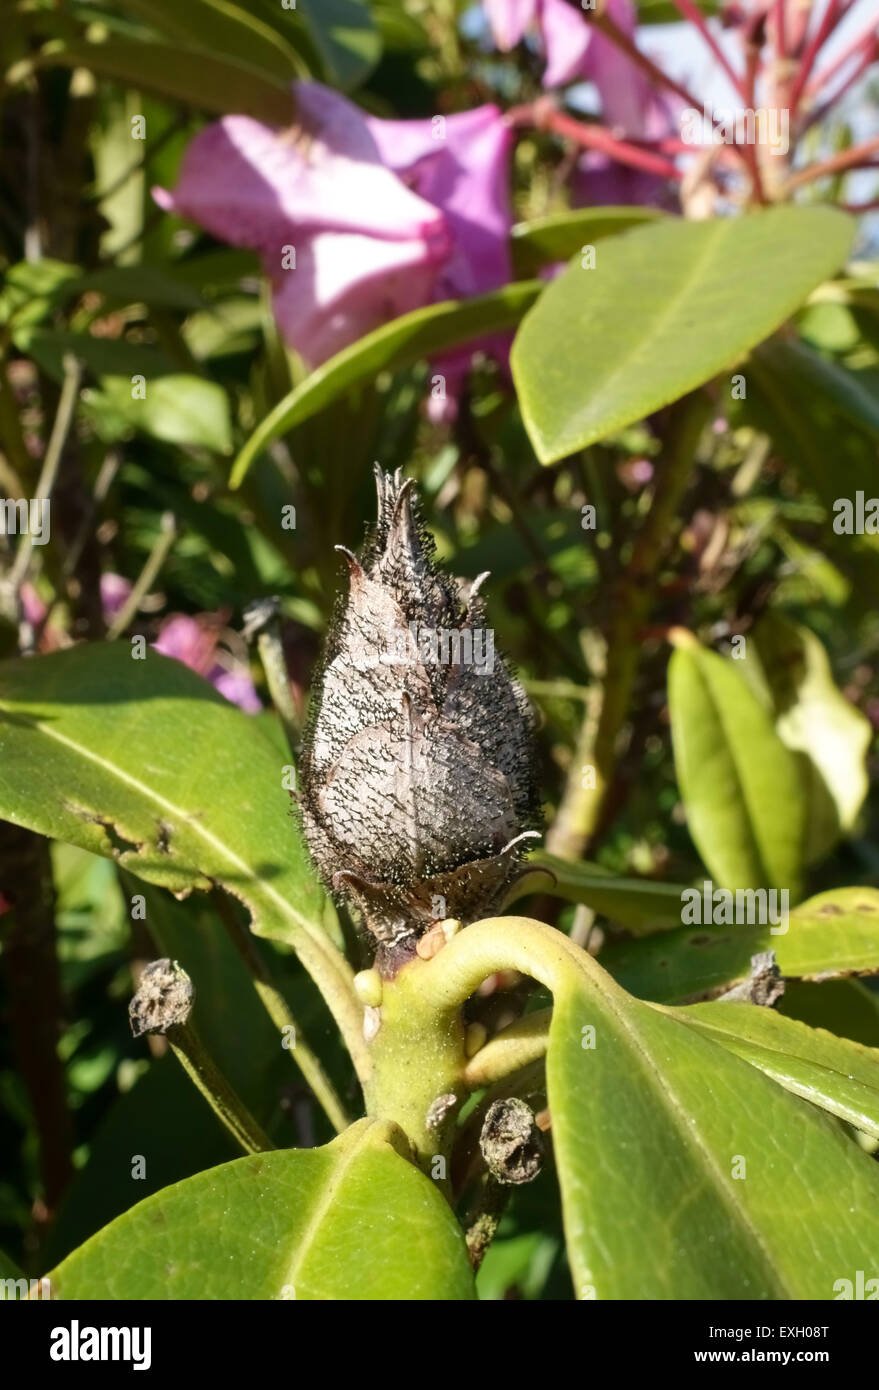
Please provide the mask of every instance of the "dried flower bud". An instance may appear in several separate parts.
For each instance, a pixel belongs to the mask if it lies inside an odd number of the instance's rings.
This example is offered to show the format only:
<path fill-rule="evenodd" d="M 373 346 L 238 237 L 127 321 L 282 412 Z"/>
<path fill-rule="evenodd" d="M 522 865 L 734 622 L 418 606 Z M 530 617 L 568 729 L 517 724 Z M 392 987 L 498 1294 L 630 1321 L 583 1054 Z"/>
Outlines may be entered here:
<path fill-rule="evenodd" d="M 379 946 L 376 965 L 387 976 L 414 953 L 417 939 L 439 919 L 471 921 L 497 908 L 518 869 L 519 853 L 534 816 L 535 800 L 531 747 L 532 716 L 524 693 L 494 649 L 493 632 L 486 628 L 478 589 L 485 575 L 472 582 L 450 578 L 437 567 L 415 500 L 412 482 L 377 470 L 378 523 L 359 558 L 347 553 L 351 591 L 329 634 L 302 766 L 301 813 L 310 850 L 325 883 L 357 906 Z"/>

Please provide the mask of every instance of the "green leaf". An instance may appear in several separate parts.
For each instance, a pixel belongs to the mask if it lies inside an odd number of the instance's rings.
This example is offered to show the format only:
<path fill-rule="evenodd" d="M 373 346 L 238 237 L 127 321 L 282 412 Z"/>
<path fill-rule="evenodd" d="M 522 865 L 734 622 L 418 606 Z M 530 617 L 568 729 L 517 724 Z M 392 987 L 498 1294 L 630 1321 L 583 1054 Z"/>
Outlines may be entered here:
<path fill-rule="evenodd" d="M 582 862 L 571 862 L 539 850 L 528 858 L 527 867 L 535 873 L 520 880 L 509 900 L 514 901 L 529 893 L 538 892 L 588 906 L 598 913 L 636 933 L 648 932 L 680 925 L 683 886 L 616 876 L 600 865 Z M 554 881 L 547 874 L 537 872 L 541 867 L 551 871 Z"/>
<path fill-rule="evenodd" d="M 787 981 L 784 993 L 775 1007 L 783 1016 L 797 1019 L 814 1028 L 823 1028 L 838 1036 L 848 1038 L 872 1048 L 879 1048 L 879 993 L 854 977 L 821 982 Z"/>
<path fill-rule="evenodd" d="M 794 901 L 798 899 L 803 869 L 805 818 L 797 759 L 776 733 L 770 716 L 737 669 L 735 663 L 701 647 L 694 641 L 674 651 L 669 665 L 668 692 L 676 772 L 692 837 L 718 887 L 733 889 L 788 888 Z"/>
<path fill-rule="evenodd" d="M 660 1010 L 632 999 L 593 967 L 557 990 L 547 1060 L 548 1095 L 573 1281 L 578 1298 L 681 1299 L 833 1299 L 835 1281 L 861 1268 L 879 1246 L 879 1168 L 832 1121 L 720 1046 L 703 1036 L 676 1011 Z"/>
<path fill-rule="evenodd" d="M 299 9 L 333 84 L 348 90 L 360 84 L 375 66 L 381 54 L 381 40 L 367 4 L 360 0 L 299 0 Z"/>
<path fill-rule="evenodd" d="M 98 291 L 110 302 L 125 305 L 142 302 L 152 307 L 199 311 L 205 309 L 206 301 L 198 291 L 178 277 L 154 266 L 144 265 L 110 266 L 78 278 L 66 285 L 65 293 L 78 295 L 90 291 Z"/>
<path fill-rule="evenodd" d="M 793 1093 L 813 1103 L 872 1136 L 879 1139 L 879 1050 L 867 1047 L 778 1014 L 771 1008 L 745 1003 L 714 1003 L 690 1005 L 677 1016 L 697 1027 L 700 1033 L 732 1051 Z"/>
<path fill-rule="evenodd" d="M 473 1277 L 459 1225 L 435 1185 L 396 1150 L 408 1142 L 395 1127 L 363 1119 L 327 1147 L 309 1150 L 282 1150 L 233 1161 L 159 1192 L 116 1220 L 61 1263 L 50 1275 L 54 1292 L 62 1300 L 90 1298 L 185 1300 L 295 1299 L 300 1300 L 468 1300 L 474 1297 Z"/>
<path fill-rule="evenodd" d="M 360 339 L 315 370 L 265 417 L 236 458 L 230 477 L 230 488 L 239 487 L 255 457 L 277 438 L 328 405 L 349 388 L 374 379 L 378 372 L 407 366 L 427 356 L 467 342 L 484 334 L 512 327 L 541 290 L 538 282 L 522 282 L 474 299 L 446 302 L 419 309 L 391 321 Z"/>
<path fill-rule="evenodd" d="M 90 1137 L 89 1160 L 76 1174 L 48 1235 L 46 1260 L 54 1264 L 104 1225 L 148 1195 L 168 1185 L 241 1155 L 239 1148 L 173 1055 L 150 1060 L 147 1072 L 117 1098 Z M 281 1106 L 285 1087 L 300 1085 L 292 1053 L 282 1046 L 279 1034 L 259 1000 L 250 974 L 209 898 L 199 895 L 179 904 L 168 893 L 145 886 L 145 927 L 157 954 L 179 961 L 195 983 L 194 1022 L 211 1058 L 279 1148 L 297 1142 L 295 1127 Z M 310 981 L 292 957 L 275 953 L 272 971 L 306 1037 L 318 1041 L 339 1085 L 347 1086 L 351 1074 L 336 1030 L 328 1027 L 328 1015 Z M 334 1136 L 314 1103 L 311 1107 L 319 1143 Z M 133 1181 L 131 1157 L 136 1153 L 144 1158 L 143 1176 Z M 131 895 L 143 886 L 130 879 L 125 882 L 127 912 L 131 911 Z M 144 1039 L 137 1046 L 145 1060 L 150 1055 Z"/>
<path fill-rule="evenodd" d="M 818 981 L 851 974 L 879 973 L 879 889 L 851 887 L 828 891 L 811 898 L 790 912 L 787 931 L 774 934 L 770 926 L 691 926 L 643 940 L 609 945 L 601 954 L 602 963 L 633 995 L 665 1003 L 683 1002 L 718 993 L 749 977 L 751 955 L 773 949 L 782 974 L 787 978 Z"/>
<path fill-rule="evenodd" d="M 227 55 L 222 57 L 184 48 L 178 44 L 115 38 L 93 43 L 65 39 L 51 43 L 41 50 L 37 59 L 40 66 L 81 67 L 138 91 L 154 92 L 160 96 L 212 114 L 245 114 L 273 125 L 288 125 L 292 119 L 293 107 L 289 81 L 256 72 Z"/>
<path fill-rule="evenodd" d="M 879 536 L 868 534 L 838 534 L 833 530 L 834 504 L 841 495 L 852 500 L 859 489 L 869 498 L 875 493 L 876 432 L 867 413 L 853 408 L 854 400 L 862 401 L 864 388 L 845 392 L 849 408 L 842 409 L 840 390 L 818 385 L 814 359 L 805 367 L 805 350 L 794 344 L 778 341 L 762 345 L 752 356 L 748 369 L 748 396 L 742 403 L 742 417 L 767 431 L 779 453 L 817 495 L 828 514 L 822 533 L 822 547 L 842 570 L 855 578 L 853 599 L 873 611 L 869 599 L 879 583 Z M 822 375 L 828 364 L 822 361 Z"/>
<path fill-rule="evenodd" d="M 131 376 L 142 375 L 150 381 L 175 370 L 176 365 L 171 357 L 155 348 L 121 339 L 96 337 L 90 334 L 27 326 L 13 332 L 14 345 L 24 354 L 33 358 L 45 373 L 60 383 L 64 378 L 64 357 L 72 353 L 93 376 L 128 378 L 129 390 Z"/>
<path fill-rule="evenodd" d="M 315 879 L 282 782 L 284 759 L 253 718 L 242 713 L 181 663 L 148 650 L 143 659 L 136 659 L 128 642 L 81 645 L 59 653 L 0 664 L 0 815 L 15 823 L 109 857 L 138 876 L 179 894 L 219 884 L 246 904 L 253 916 L 253 930 L 291 944 L 310 973 L 336 990 L 341 1014 L 336 1014 L 350 1041 L 360 1035 L 360 1011 L 350 994 L 350 969 L 329 941 L 339 939 L 334 913 Z"/>
<path fill-rule="evenodd" d="M 516 276 L 535 276 L 543 266 L 557 262 L 566 262 L 583 246 L 649 221 L 654 221 L 664 215 L 656 209 L 632 206 L 610 206 L 565 211 L 514 225 L 511 230 L 511 247 Z"/>
<path fill-rule="evenodd" d="M 161 35 L 227 63 L 231 61 L 277 81 L 287 83 L 304 73 L 302 58 L 274 28 L 248 12 L 247 8 L 227 0 L 187 0 L 183 6 L 175 0 L 122 0 L 123 7 L 148 23 Z"/>
<path fill-rule="evenodd" d="M 15 1262 L 0 1248 L 0 1298 L 5 1300 L 7 1296 L 5 1287 L 3 1281 L 7 1279 L 13 1279 L 17 1280 L 25 1278 L 23 1272 Z"/>
<path fill-rule="evenodd" d="M 78 266 L 50 259 L 44 259 L 36 262 L 19 262 L 9 267 L 4 274 L 0 294 L 0 323 L 13 323 L 19 330 L 38 324 L 66 298 L 80 274 Z"/>
<path fill-rule="evenodd" d="M 761 360 L 765 356 L 774 361 L 782 361 L 798 380 L 802 394 L 808 400 L 813 399 L 815 393 L 822 395 L 850 422 L 875 437 L 879 437 L 879 401 L 866 373 L 850 369 L 834 360 L 823 357 L 802 342 L 784 341 L 767 345 L 760 353 Z"/>
<path fill-rule="evenodd" d="M 133 398 L 131 381 L 123 378 L 106 378 L 101 390 L 88 392 L 87 403 L 91 409 L 109 413 L 127 430 L 136 429 L 162 441 L 182 446 L 201 447 L 223 454 L 230 453 L 232 446 L 229 402 L 225 391 L 216 383 L 188 374 L 172 374 L 146 383 L 144 398 Z"/>
<path fill-rule="evenodd" d="M 865 757 L 873 739 L 869 720 L 844 697 L 834 682 L 827 654 L 817 636 L 776 612 L 768 612 L 758 622 L 750 639 L 747 660 L 742 663 L 742 671 L 773 716 L 777 733 L 787 747 L 799 755 L 807 813 L 806 851 L 809 862 L 828 851 L 843 832 L 851 831 L 869 788 Z"/>
<path fill-rule="evenodd" d="M 541 462 L 552 463 L 646 416 L 730 368 L 785 321 L 817 284 L 832 274 L 845 262 L 854 226 L 844 214 L 826 207 L 781 207 L 736 218 L 699 221 L 660 220 L 609 239 L 599 246 L 594 270 L 574 264 L 550 284 L 521 325 L 512 350 L 512 367 L 526 426 Z"/>

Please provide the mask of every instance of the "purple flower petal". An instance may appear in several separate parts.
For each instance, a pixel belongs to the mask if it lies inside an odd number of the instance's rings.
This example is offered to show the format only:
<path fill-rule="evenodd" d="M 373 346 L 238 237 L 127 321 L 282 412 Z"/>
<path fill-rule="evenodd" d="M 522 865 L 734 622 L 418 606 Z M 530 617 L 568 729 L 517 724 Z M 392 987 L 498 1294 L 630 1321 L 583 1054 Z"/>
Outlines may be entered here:
<path fill-rule="evenodd" d="M 382 240 L 363 236 L 329 232 L 313 236 L 300 250 L 295 269 L 274 277 L 274 314 L 284 338 L 299 349 L 315 367 L 380 324 L 431 301 L 437 266 L 424 258 L 423 248 L 416 242 Z"/>
<path fill-rule="evenodd" d="M 185 615 L 178 615 L 165 620 L 157 640 L 152 644 L 155 649 L 165 655 L 181 661 L 195 671 L 204 674 L 211 661 L 216 643 L 216 635 L 193 618 Z"/>
<path fill-rule="evenodd" d="M 550 88 L 561 86 L 586 75 L 587 55 L 600 36 L 593 31 L 585 18 L 564 0 L 540 0 L 540 24 L 546 63 L 543 79 L 543 87 Z"/>
<path fill-rule="evenodd" d="M 508 240 L 512 217 L 509 192 L 509 162 L 513 133 L 497 106 L 485 105 L 467 112 L 421 121 L 386 121 L 373 118 L 368 121 L 384 163 L 408 179 L 419 195 L 443 211 L 453 234 L 453 251 L 438 278 L 437 298 L 465 296 L 484 292 L 507 283 L 511 274 Z"/>
<path fill-rule="evenodd" d="M 102 611 L 105 623 L 109 624 L 121 610 L 129 596 L 132 588 L 131 582 L 122 576 L 111 572 L 106 572 L 100 575 L 100 592 Z"/>
<path fill-rule="evenodd" d="M 216 625 L 207 625 L 195 618 L 185 615 L 175 615 L 164 622 L 158 638 L 153 644 L 154 649 L 181 662 L 202 676 L 230 701 L 238 705 L 247 713 L 259 712 L 262 707 L 247 669 L 240 663 L 229 669 L 215 660 L 218 633 Z"/>
<path fill-rule="evenodd" d="M 349 100 L 316 83 L 295 83 L 297 127 L 278 132 L 247 116 L 227 116 L 203 130 L 188 148 L 174 194 L 156 189 L 156 200 L 204 226 L 221 239 L 274 255 L 298 233 L 334 229 L 396 239 L 414 238 L 428 244 L 445 241 L 442 217 L 384 167 L 364 116 Z"/>
<path fill-rule="evenodd" d="M 506 52 L 514 48 L 536 16 L 539 0 L 484 0 L 484 6 L 495 41 L 499 49 Z"/>
<path fill-rule="evenodd" d="M 204 129 L 188 149 L 175 193 L 154 190 L 158 204 L 193 219 L 224 241 L 258 250 L 275 289 L 279 323 L 289 342 L 314 365 L 388 318 L 429 301 L 437 269 L 451 252 L 451 231 L 441 210 L 416 194 L 383 163 L 365 116 L 349 100 L 315 83 L 295 84 L 298 121 L 294 130 L 276 131 L 247 116 L 230 116 Z"/>
<path fill-rule="evenodd" d="M 249 675 L 242 670 L 229 671 L 218 665 L 208 671 L 207 678 L 216 689 L 228 700 L 242 709 L 245 713 L 252 714 L 259 713 L 263 708 Z"/>
<path fill-rule="evenodd" d="M 419 195 L 442 209 L 454 239 L 452 253 L 436 278 L 433 300 L 471 297 L 504 286 L 512 277 L 509 238 L 512 216 L 509 187 L 509 168 L 513 131 L 496 105 L 485 105 L 467 112 L 420 121 L 369 120 L 383 160 L 409 182 Z M 505 360 L 508 355 L 508 337 L 494 334 L 435 362 L 435 373 L 444 377 L 445 395 L 428 399 L 428 415 L 435 421 L 452 419 L 457 410 L 455 399 L 465 380 L 474 350 L 481 349 Z"/>

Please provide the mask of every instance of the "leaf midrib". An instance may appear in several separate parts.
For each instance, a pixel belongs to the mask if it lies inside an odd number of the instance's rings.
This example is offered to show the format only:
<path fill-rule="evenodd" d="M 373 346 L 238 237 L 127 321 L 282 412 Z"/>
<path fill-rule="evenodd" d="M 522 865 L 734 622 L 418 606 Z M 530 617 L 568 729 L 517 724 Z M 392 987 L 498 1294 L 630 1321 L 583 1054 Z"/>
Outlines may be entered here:
<path fill-rule="evenodd" d="M 778 1271 L 773 1257 L 746 1209 L 739 1201 L 738 1194 L 730 1188 L 722 1169 L 702 1140 L 698 1127 L 686 1124 L 688 1112 L 674 1091 L 666 1076 L 655 1063 L 632 1018 L 618 1007 L 612 991 L 599 976 L 593 982 L 597 992 L 602 996 L 608 1010 L 618 1022 L 624 1035 L 629 1037 L 633 1049 L 645 1070 L 659 1083 L 654 1089 L 664 1107 L 671 1116 L 674 1128 L 688 1148 L 695 1149 L 703 1155 L 709 1176 L 733 1219 L 753 1242 L 762 1257 L 772 1281 L 780 1291 L 782 1297 L 794 1297 L 783 1275 Z"/>
<path fill-rule="evenodd" d="M 603 377 L 598 372 L 595 388 L 585 408 L 575 416 L 573 422 L 579 432 L 593 413 L 595 401 L 615 393 L 617 380 L 628 375 L 632 364 L 640 356 L 647 353 L 650 345 L 659 339 L 668 320 L 693 295 L 694 287 L 700 285 L 700 276 L 706 262 L 714 252 L 717 245 L 727 239 L 727 226 L 735 226 L 735 222 L 720 221 L 711 229 L 713 234 L 705 239 L 705 246 L 691 268 L 691 274 L 684 284 L 672 297 L 661 311 L 653 318 L 648 332 L 637 337 L 630 348 L 622 358 L 617 358 L 613 369 Z"/>
<path fill-rule="evenodd" d="M 200 821 L 114 763 L 108 761 L 89 748 L 48 725 L 44 719 L 38 718 L 37 726 L 41 735 L 52 739 L 71 750 L 76 756 L 100 768 L 111 777 L 135 791 L 153 805 L 183 822 L 192 834 L 208 845 L 252 886 L 257 903 L 262 896 L 273 904 L 281 917 L 306 934 L 310 941 L 324 956 L 328 956 L 326 944 L 308 921 L 293 908 L 270 883 L 258 878 L 251 867 Z"/>

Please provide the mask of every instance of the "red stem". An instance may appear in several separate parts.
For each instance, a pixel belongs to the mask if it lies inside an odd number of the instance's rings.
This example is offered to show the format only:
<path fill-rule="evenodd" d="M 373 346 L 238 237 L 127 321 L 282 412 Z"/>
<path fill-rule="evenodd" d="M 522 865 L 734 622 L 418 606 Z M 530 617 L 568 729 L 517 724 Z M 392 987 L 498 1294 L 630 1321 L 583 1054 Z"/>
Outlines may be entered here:
<path fill-rule="evenodd" d="M 807 44 L 791 92 L 791 111 L 795 111 L 804 87 L 809 77 L 818 52 L 849 6 L 852 0 L 828 0 L 828 4 L 819 23 Z"/>
<path fill-rule="evenodd" d="M 850 170 L 857 167 L 863 167 L 866 160 L 869 168 L 870 157 L 879 152 L 879 136 L 874 138 L 835 155 L 825 160 L 816 162 L 794 173 L 787 181 L 784 192 L 788 193 L 800 186 L 819 178 Z"/>
<path fill-rule="evenodd" d="M 695 97 L 686 87 L 667 74 L 641 52 L 630 38 L 605 14 L 590 13 L 589 22 L 593 25 L 618 48 L 658 86 L 666 88 L 680 97 L 689 108 L 699 111 L 704 110 L 704 104 Z M 741 160 L 748 166 L 748 156 L 739 145 L 731 145 L 731 149 L 735 150 Z M 712 125 L 717 126 L 717 122 L 712 116 Z"/>
<path fill-rule="evenodd" d="M 535 124 L 538 128 L 552 131 L 560 136 L 571 139 L 585 148 L 598 150 L 621 163 L 670 179 L 680 179 L 682 174 L 675 164 L 661 155 L 638 147 L 615 137 L 601 126 L 584 123 L 553 107 L 545 106 L 539 107 L 535 103 L 534 116 Z"/>
<path fill-rule="evenodd" d="M 746 108 L 753 110 L 756 106 L 756 85 L 760 62 L 760 49 L 750 42 L 745 44 L 746 72 L 743 98 Z M 745 141 L 741 147 L 750 173 L 755 200 L 760 205 L 765 205 L 766 201 L 756 146 Z"/>
<path fill-rule="evenodd" d="M 868 22 L 864 29 L 859 31 L 857 35 L 853 37 L 840 54 L 814 77 L 808 85 L 808 92 L 813 93 L 822 89 L 831 78 L 835 76 L 858 51 L 862 47 L 870 47 L 871 40 L 875 42 L 879 29 L 875 15 Z"/>
<path fill-rule="evenodd" d="M 785 8 L 786 0 L 774 0 L 773 11 L 775 26 L 775 43 L 777 58 L 784 59 L 787 55 Z"/>
<path fill-rule="evenodd" d="M 868 40 L 862 58 L 849 75 L 827 99 L 810 112 L 803 123 L 802 130 L 807 129 L 823 119 L 826 115 L 842 98 L 861 77 L 876 59 L 879 48 L 879 38 L 873 35 L 872 40 Z"/>
<path fill-rule="evenodd" d="M 705 17 L 693 0 L 672 0 L 675 6 L 685 18 L 698 28 L 703 39 L 741 97 L 745 96 L 744 86 L 742 77 L 736 73 L 710 29 Z"/>

